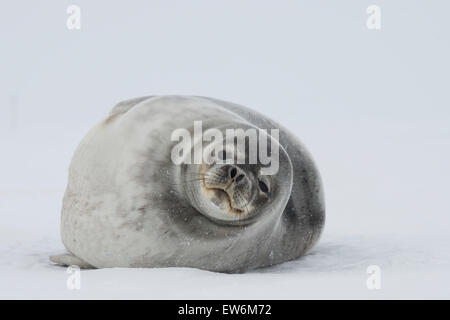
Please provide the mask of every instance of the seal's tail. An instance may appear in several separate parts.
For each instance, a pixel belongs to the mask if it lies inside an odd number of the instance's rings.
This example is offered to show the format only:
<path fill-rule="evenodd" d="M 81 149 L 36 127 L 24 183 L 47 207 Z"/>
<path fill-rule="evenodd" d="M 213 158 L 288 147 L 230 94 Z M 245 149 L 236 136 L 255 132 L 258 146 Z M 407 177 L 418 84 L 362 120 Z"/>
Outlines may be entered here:
<path fill-rule="evenodd" d="M 69 253 L 65 253 L 67 254 L 54 255 L 49 257 L 50 261 L 51 261 L 59 265 L 68 266 L 75 265 L 81 268 L 82 269 L 89 269 L 96 268 L 79 258 Z"/>

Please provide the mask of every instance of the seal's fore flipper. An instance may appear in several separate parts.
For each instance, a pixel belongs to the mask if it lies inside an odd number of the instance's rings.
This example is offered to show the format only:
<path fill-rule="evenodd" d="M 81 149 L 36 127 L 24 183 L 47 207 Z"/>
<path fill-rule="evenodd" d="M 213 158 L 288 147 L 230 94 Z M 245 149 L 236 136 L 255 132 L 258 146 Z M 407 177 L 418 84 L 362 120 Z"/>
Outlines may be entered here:
<path fill-rule="evenodd" d="M 82 269 L 87 269 L 96 268 L 91 265 L 77 257 L 69 253 L 65 254 L 51 256 L 49 257 L 50 261 L 51 261 L 59 265 L 68 266 L 74 265 L 78 266 Z"/>

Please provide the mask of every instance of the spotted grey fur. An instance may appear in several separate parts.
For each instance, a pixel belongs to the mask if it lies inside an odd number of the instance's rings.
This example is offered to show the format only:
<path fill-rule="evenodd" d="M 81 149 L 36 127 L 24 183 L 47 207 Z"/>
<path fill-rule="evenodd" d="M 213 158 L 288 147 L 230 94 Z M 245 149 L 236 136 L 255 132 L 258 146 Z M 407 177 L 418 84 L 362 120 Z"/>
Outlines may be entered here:
<path fill-rule="evenodd" d="M 108 118 L 94 127 L 82 141 L 75 152 L 70 166 L 68 183 L 63 202 L 61 229 L 62 242 L 70 253 L 51 257 L 52 261 L 62 265 L 77 264 L 83 267 L 191 267 L 222 272 L 242 272 L 251 269 L 273 265 L 300 257 L 310 250 L 318 240 L 324 226 L 325 214 L 323 192 L 319 174 L 309 153 L 293 134 L 275 122 L 251 109 L 224 101 L 203 97 L 169 96 L 156 96 L 127 100 L 115 106 Z M 256 204 L 252 219 L 244 223 L 221 223 L 208 215 L 207 209 L 194 203 L 186 173 L 190 170 L 189 165 L 175 165 L 170 159 L 170 152 L 175 142 L 170 140 L 172 130 L 179 128 L 192 129 L 192 122 L 202 120 L 206 128 L 231 125 L 241 125 L 266 129 L 276 128 L 280 130 L 279 142 L 281 146 L 280 172 L 273 177 L 279 188 L 270 195 L 273 204 L 262 209 Z M 193 177 L 198 177 L 198 171 L 193 170 Z"/>

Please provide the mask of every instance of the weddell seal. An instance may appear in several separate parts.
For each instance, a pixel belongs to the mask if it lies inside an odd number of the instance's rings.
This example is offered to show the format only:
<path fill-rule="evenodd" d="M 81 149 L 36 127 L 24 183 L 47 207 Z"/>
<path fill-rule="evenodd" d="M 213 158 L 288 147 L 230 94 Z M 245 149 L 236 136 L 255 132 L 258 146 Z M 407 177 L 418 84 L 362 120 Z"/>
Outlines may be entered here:
<path fill-rule="evenodd" d="M 63 244 L 70 253 L 50 257 L 51 261 L 64 265 L 77 265 L 83 268 L 130 267 L 192 267 L 213 271 L 235 273 L 276 264 L 297 258 L 307 253 L 318 240 L 324 226 L 325 214 L 323 192 L 320 177 L 310 155 L 296 137 L 275 122 L 251 109 L 231 103 L 210 98 L 185 96 L 150 96 L 124 101 L 115 106 L 108 117 L 91 129 L 75 151 L 70 167 L 68 183 L 63 201 L 61 231 Z"/>

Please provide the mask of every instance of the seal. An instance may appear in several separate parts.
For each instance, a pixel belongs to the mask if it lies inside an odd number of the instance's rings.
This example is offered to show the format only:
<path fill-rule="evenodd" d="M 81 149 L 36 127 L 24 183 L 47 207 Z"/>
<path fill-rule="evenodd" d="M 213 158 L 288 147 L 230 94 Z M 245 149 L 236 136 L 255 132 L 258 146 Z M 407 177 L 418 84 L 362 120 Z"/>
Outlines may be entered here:
<path fill-rule="evenodd" d="M 309 153 L 294 135 L 280 125 L 252 109 L 216 99 L 193 96 L 151 96 L 124 101 L 115 106 L 108 117 L 91 129 L 75 151 L 70 165 L 68 183 L 64 197 L 61 219 L 61 235 L 63 243 L 69 253 L 50 257 L 51 261 L 63 265 L 78 265 L 83 268 L 131 267 L 193 267 L 217 272 L 238 273 L 295 259 L 307 253 L 318 240 L 323 229 L 325 218 L 323 190 L 319 173 Z M 231 128 L 240 133 L 258 132 L 259 139 L 251 139 L 250 134 L 240 141 L 238 136 L 228 139 Z M 196 138 L 199 122 L 202 130 L 201 139 Z M 276 136 L 268 129 L 276 129 Z"/>

